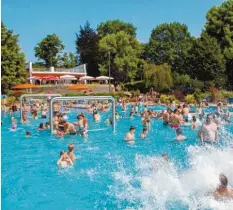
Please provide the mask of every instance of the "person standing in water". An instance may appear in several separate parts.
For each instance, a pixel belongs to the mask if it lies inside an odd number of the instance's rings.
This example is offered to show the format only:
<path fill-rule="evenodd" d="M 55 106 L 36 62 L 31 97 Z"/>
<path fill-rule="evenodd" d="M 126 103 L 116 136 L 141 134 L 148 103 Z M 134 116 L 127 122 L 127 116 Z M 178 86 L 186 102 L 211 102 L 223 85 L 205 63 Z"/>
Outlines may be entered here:
<path fill-rule="evenodd" d="M 135 135 L 134 135 L 136 128 L 134 126 L 130 126 L 129 132 L 127 133 L 124 139 L 127 141 L 134 141 L 135 139 Z"/>
<path fill-rule="evenodd" d="M 183 129 L 179 128 L 177 129 L 176 130 L 176 136 L 175 140 L 180 141 L 188 139 L 187 138 L 187 137 L 182 135 L 182 130 Z"/>
<path fill-rule="evenodd" d="M 204 144 L 204 142 L 211 143 L 217 143 L 218 141 L 218 129 L 216 124 L 214 123 L 213 122 L 213 116 L 209 114 L 208 113 L 206 121 L 202 126 L 199 132 L 199 135 L 201 139 L 202 144 Z"/>
<path fill-rule="evenodd" d="M 214 193 L 214 197 L 216 200 L 227 199 L 233 199 L 233 189 L 232 187 L 228 185 L 228 181 L 227 177 L 223 174 L 220 174 L 219 177 L 220 184 L 216 189 Z"/>

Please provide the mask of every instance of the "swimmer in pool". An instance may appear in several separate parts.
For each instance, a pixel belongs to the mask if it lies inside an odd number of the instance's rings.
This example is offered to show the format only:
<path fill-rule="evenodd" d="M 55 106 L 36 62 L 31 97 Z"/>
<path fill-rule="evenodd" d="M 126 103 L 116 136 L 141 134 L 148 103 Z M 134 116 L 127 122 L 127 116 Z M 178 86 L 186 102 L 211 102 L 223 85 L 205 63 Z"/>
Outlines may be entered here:
<path fill-rule="evenodd" d="M 43 123 L 40 123 L 38 129 L 36 130 L 40 131 L 45 130 L 45 127 Z"/>
<path fill-rule="evenodd" d="M 135 139 L 135 135 L 134 135 L 136 128 L 134 126 L 130 126 L 129 132 L 127 133 L 124 139 L 124 140 L 129 141 L 134 141 Z"/>
<path fill-rule="evenodd" d="M 187 137 L 182 135 L 182 130 L 183 129 L 179 128 L 177 129 L 176 130 L 176 136 L 175 140 L 180 141 L 188 139 L 187 138 Z"/>
<path fill-rule="evenodd" d="M 29 122 L 27 117 L 26 113 L 23 113 L 22 116 L 22 123 L 28 123 Z"/>
<path fill-rule="evenodd" d="M 208 113 L 206 121 L 202 126 L 199 132 L 199 135 L 201 139 L 201 143 L 204 144 L 204 142 L 215 143 L 219 142 L 218 141 L 218 129 L 217 125 L 213 122 L 213 117 L 210 113 L 209 115 Z"/>
<path fill-rule="evenodd" d="M 57 162 L 57 165 L 61 168 L 65 168 L 69 166 L 73 166 L 73 163 L 69 156 L 65 151 L 61 151 L 60 154 L 60 158 Z"/>
<path fill-rule="evenodd" d="M 148 132 L 147 128 L 144 127 L 142 132 L 140 136 L 141 138 L 145 138 L 146 137 Z"/>
<path fill-rule="evenodd" d="M 233 189 L 232 187 L 228 185 L 228 180 L 226 176 L 222 174 L 220 174 L 219 177 L 220 184 L 216 189 L 214 193 L 214 197 L 216 200 L 227 199 L 233 199 Z"/>
<path fill-rule="evenodd" d="M 26 138 L 31 137 L 30 132 L 31 131 L 26 131 L 26 137 L 28 137 Z"/>
<path fill-rule="evenodd" d="M 67 153 L 71 160 L 74 162 L 74 161 L 76 158 L 75 153 L 74 155 L 74 151 L 75 147 L 74 144 L 70 144 L 68 145 L 68 149 L 69 151 Z"/>
<path fill-rule="evenodd" d="M 69 133 L 70 135 L 74 135 L 78 132 L 77 131 L 72 123 L 66 122 L 65 120 L 64 124 L 64 128 L 65 130 L 64 135 L 65 135 Z"/>
<path fill-rule="evenodd" d="M 101 117 L 100 116 L 99 111 L 98 113 L 97 109 L 94 109 L 93 113 L 93 117 L 95 122 L 100 122 Z"/>
<path fill-rule="evenodd" d="M 12 125 L 11 129 L 14 130 L 16 130 L 17 126 L 17 121 L 13 116 L 11 119 Z"/>
<path fill-rule="evenodd" d="M 198 127 L 197 120 L 195 116 L 193 116 L 192 119 L 192 126 L 191 124 L 192 129 L 196 130 Z"/>

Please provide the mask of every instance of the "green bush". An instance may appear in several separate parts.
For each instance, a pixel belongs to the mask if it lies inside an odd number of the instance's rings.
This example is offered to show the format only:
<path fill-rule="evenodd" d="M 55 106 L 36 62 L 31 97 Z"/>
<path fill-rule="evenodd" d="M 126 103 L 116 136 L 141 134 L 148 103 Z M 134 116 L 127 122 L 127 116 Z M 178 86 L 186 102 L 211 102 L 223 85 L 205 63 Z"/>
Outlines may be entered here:
<path fill-rule="evenodd" d="M 16 101 L 16 97 L 12 96 L 9 96 L 9 98 L 8 96 L 6 100 L 7 106 L 13 105 L 11 104 Z"/>
<path fill-rule="evenodd" d="M 163 103 L 171 103 L 172 101 L 176 101 L 177 100 L 175 96 L 173 95 L 163 95 L 163 93 L 160 97 L 160 102 Z"/>
<path fill-rule="evenodd" d="M 194 95 L 192 94 L 188 94 L 190 95 L 185 96 L 185 98 L 184 98 L 187 103 L 192 104 L 196 102 L 195 99 Z"/>

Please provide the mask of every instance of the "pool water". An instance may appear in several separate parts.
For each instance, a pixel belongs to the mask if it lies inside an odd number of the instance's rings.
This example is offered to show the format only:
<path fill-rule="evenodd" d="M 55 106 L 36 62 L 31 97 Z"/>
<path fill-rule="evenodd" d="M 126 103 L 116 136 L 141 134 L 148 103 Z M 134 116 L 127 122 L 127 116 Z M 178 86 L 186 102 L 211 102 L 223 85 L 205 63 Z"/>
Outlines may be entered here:
<path fill-rule="evenodd" d="M 26 125 L 19 124 L 15 132 L 8 130 L 11 126 L 10 120 L 11 116 L 2 114 L 3 124 L 1 128 L 2 136 L 2 209 L 18 210 L 23 209 L 55 209 L 59 210 L 88 209 L 166 209 L 170 210 L 203 209 L 233 209 L 233 202 L 220 203 L 212 199 L 207 193 L 214 190 L 218 183 L 218 174 L 223 173 L 229 177 L 229 184 L 233 185 L 233 132 L 232 123 L 223 125 L 220 131 L 220 144 L 216 146 L 200 146 L 196 131 L 191 130 L 191 128 L 183 128 L 183 133 L 189 138 L 184 142 L 174 142 L 175 130 L 169 127 L 164 127 L 161 120 L 152 119 L 152 128 L 147 138 L 142 140 L 138 137 L 142 131 L 142 125 L 139 116 L 129 119 L 129 110 L 125 113 L 117 106 L 118 111 L 122 117 L 117 123 L 115 135 L 112 131 L 111 126 L 107 126 L 104 122 L 111 113 L 102 113 L 102 122 L 97 124 L 92 121 L 91 113 L 86 113 L 89 123 L 90 131 L 87 140 L 80 136 L 74 136 L 56 137 L 51 135 L 49 131 L 37 131 L 38 123 L 47 121 L 40 119 L 36 120 L 30 119 L 30 124 Z M 60 151 L 66 150 L 69 143 L 75 144 L 77 159 L 73 168 L 59 169 L 56 164 Z M 136 126 L 136 140 L 133 146 L 122 140 L 131 125 Z M 73 110 L 68 116 L 71 122 L 75 121 L 77 110 Z M 160 155 L 165 152 L 169 155 L 170 162 L 166 162 Z M 31 131 L 32 138 L 25 138 L 26 129 Z M 161 110 L 167 107 L 151 107 L 155 110 Z M 14 115 L 19 120 L 19 112 Z M 212 108 L 207 111 L 212 111 L 216 108 Z"/>

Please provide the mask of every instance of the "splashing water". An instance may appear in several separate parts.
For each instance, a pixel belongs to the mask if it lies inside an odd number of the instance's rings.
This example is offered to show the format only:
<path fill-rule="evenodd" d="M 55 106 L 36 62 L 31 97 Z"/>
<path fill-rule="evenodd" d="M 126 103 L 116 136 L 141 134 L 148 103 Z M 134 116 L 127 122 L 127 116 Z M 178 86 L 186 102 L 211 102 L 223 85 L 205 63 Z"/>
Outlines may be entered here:
<path fill-rule="evenodd" d="M 224 173 L 229 179 L 229 184 L 233 185 L 233 148 L 225 148 L 221 149 L 210 146 L 206 147 L 190 146 L 186 149 L 188 150 L 190 168 L 180 171 L 178 170 L 172 161 L 167 162 L 162 157 L 135 155 L 135 162 L 134 171 L 130 171 L 119 165 L 119 171 L 113 174 L 115 182 L 111 189 L 112 195 L 116 197 L 118 201 L 118 208 L 126 207 L 127 208 L 133 207 L 139 209 L 218 209 L 227 210 L 233 209 L 233 201 L 228 201 L 225 203 L 221 203 L 214 200 L 211 194 L 219 183 L 218 177 L 219 173 Z"/>

